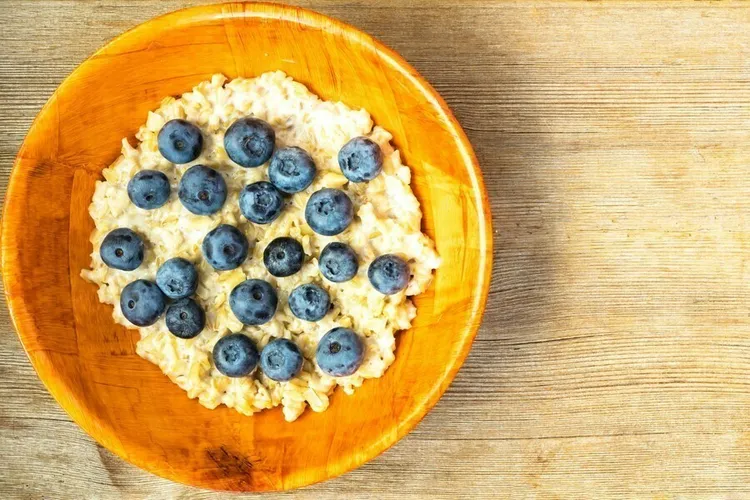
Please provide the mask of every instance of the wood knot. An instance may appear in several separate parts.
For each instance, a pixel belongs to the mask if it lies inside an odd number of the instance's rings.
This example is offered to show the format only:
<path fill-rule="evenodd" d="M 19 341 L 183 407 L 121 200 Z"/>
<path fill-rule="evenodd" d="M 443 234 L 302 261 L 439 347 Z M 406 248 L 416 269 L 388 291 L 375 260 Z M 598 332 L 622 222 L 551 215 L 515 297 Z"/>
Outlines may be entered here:
<path fill-rule="evenodd" d="M 221 472 L 221 475 L 225 477 L 241 477 L 245 476 L 249 477 L 258 460 L 241 455 L 233 453 L 228 450 L 223 446 L 218 448 L 206 450 L 207 455 L 217 466 Z"/>

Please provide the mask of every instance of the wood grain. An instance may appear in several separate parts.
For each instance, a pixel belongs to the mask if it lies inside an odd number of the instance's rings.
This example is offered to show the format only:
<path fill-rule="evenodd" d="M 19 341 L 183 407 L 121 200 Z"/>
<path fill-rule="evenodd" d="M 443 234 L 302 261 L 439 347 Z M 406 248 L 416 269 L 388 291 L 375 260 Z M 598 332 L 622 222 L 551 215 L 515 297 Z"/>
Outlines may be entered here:
<path fill-rule="evenodd" d="M 750 495 L 750 387 L 750 319 L 747 265 L 750 139 L 750 11 L 745 4 L 688 2 L 601 3 L 409 2 L 324 1 L 304 4 L 360 27 L 397 50 L 433 84 L 450 105 L 472 141 L 484 173 L 496 228 L 493 284 L 484 322 L 468 360 L 445 396 L 414 432 L 376 460 L 342 477 L 294 493 L 299 498 L 503 497 L 574 498 L 743 498 Z M 186 488 L 139 471 L 97 447 L 54 403 L 32 372 L 2 308 L 0 346 L 0 493 L 9 498 L 166 498 L 214 498 L 212 493 Z M 139 22 L 190 2 L 91 2 L 11 0 L 0 4 L 4 56 L 0 58 L 1 182 L 5 183 L 12 160 L 35 114 L 68 72 L 107 40 Z"/>

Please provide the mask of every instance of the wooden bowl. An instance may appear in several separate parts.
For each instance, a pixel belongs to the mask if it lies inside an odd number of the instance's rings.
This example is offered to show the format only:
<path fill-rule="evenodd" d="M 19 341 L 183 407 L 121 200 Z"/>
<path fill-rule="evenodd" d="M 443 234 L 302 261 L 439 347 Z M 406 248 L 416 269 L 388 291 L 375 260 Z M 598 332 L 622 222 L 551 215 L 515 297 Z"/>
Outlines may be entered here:
<path fill-rule="evenodd" d="M 286 490 L 337 476 L 372 459 L 410 431 L 443 394 L 470 349 L 487 297 L 492 257 L 491 219 L 480 172 L 468 140 L 442 99 L 401 57 L 358 30 L 316 13 L 293 7 L 263 4 L 225 4 L 186 9 L 150 21 L 120 36 L 83 63 L 60 86 L 36 118 L 18 154 L 7 194 L 2 235 L 2 269 L 10 309 L 18 334 L 37 373 L 55 399 L 88 434 L 122 458 L 157 475 L 191 485 L 222 490 Z M 225 407 L 211 411 L 190 399 L 155 366 L 134 354 L 139 332 L 113 324 L 110 306 L 98 302 L 96 288 L 79 277 L 80 270 L 87 267 L 92 249 L 88 239 L 94 225 L 87 211 L 100 171 L 118 157 L 121 137 L 131 137 L 164 96 L 178 95 L 215 73 L 250 77 L 276 68 L 284 71 L 324 98 L 368 109 L 376 122 L 393 133 L 395 143 L 413 172 L 413 186 L 424 210 L 424 229 L 435 240 L 443 262 L 430 289 L 417 298 L 418 315 L 411 329 L 398 335 L 397 359 L 381 379 L 367 381 L 352 397 L 337 391 L 323 414 L 307 411 L 294 423 L 285 423 L 278 408 L 249 418 Z"/>

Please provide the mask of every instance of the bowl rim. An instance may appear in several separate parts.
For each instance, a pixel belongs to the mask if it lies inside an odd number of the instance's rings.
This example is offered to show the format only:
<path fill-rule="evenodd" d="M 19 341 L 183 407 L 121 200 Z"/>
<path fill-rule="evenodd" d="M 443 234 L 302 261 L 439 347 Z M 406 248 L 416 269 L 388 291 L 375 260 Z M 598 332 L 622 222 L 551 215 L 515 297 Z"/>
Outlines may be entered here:
<path fill-rule="evenodd" d="M 480 254 L 479 278 L 474 285 L 470 310 L 470 321 L 454 356 L 421 404 L 415 404 L 406 417 L 395 423 L 393 428 L 384 432 L 365 449 L 360 449 L 347 464 L 327 464 L 322 474 L 312 479 L 301 473 L 290 473 L 283 482 L 284 491 L 328 480 L 360 467 L 388 449 L 410 432 L 435 405 L 453 380 L 468 354 L 480 325 L 487 301 L 491 278 L 493 250 L 492 222 L 489 201 L 479 165 L 467 136 L 444 100 L 424 78 L 402 57 L 377 39 L 342 21 L 302 7 L 265 2 L 247 3 L 234 1 L 186 8 L 166 13 L 138 24 L 109 41 L 77 66 L 60 84 L 37 114 L 16 156 L 9 178 L 1 222 L 7 222 L 10 210 L 18 198 L 17 187 L 19 166 L 27 145 L 28 138 L 40 119 L 54 103 L 59 91 L 75 84 L 76 76 L 81 73 L 99 56 L 126 39 L 137 36 L 155 25 L 172 26 L 203 20 L 231 17 L 249 17 L 272 19 L 303 25 L 345 37 L 348 41 L 363 45 L 384 59 L 396 71 L 407 77 L 422 94 L 442 115 L 458 145 L 468 171 L 472 194 L 478 208 L 477 225 Z M 21 272 L 13 266 L 5 247 L 11 233 L 8 224 L 2 223 L 0 238 L 3 250 L 0 257 L 4 289 L 11 320 L 25 353 L 46 389 L 77 425 L 98 443 L 123 460 L 157 476 L 186 485 L 216 490 L 216 486 L 203 483 L 177 473 L 171 474 L 163 469 L 156 472 L 150 468 L 147 460 L 128 454 L 125 447 L 115 446 L 119 441 L 113 431 L 82 415 L 89 415 L 76 399 L 69 397 L 67 386 L 54 376 L 56 371 L 45 350 L 28 351 L 20 325 L 26 313 L 22 297 L 16 294 L 15 279 Z"/>

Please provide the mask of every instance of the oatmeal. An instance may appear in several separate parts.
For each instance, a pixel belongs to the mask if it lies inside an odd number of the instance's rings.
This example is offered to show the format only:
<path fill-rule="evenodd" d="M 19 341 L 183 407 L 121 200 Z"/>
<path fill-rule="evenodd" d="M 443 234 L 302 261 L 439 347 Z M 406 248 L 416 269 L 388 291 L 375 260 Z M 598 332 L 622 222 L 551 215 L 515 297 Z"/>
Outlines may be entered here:
<path fill-rule="evenodd" d="M 294 421 L 308 405 L 314 411 L 324 411 L 337 384 L 349 395 L 367 379 L 380 377 L 394 360 L 395 333 L 409 327 L 417 312 L 409 297 L 424 292 L 440 262 L 432 241 L 421 231 L 421 208 L 410 187 L 411 171 L 390 143 L 391 134 L 374 124 L 366 110 L 353 110 L 339 102 L 323 101 L 280 71 L 228 82 L 219 74 L 178 98 L 165 98 L 138 131 L 136 148 L 123 139 L 121 156 L 103 172 L 104 180 L 97 183 L 89 210 L 96 227 L 91 236 L 93 247 L 91 269 L 82 270 L 82 276 L 98 286 L 99 301 L 114 305 L 114 321 L 131 328 L 139 322 L 121 308 L 143 308 L 137 354 L 158 366 L 170 379 L 208 409 L 225 404 L 247 415 L 282 404 L 285 420 Z M 285 163 L 269 176 L 268 164 L 240 166 L 246 159 L 224 145 L 229 128 L 248 116 L 270 126 L 270 144 L 281 158 L 282 152 L 310 172 L 311 184 L 298 192 L 282 183 Z M 174 136 L 180 155 L 173 164 L 160 151 L 159 131 L 180 119 L 199 128 L 200 135 L 185 127 Z M 301 354 L 297 362 L 288 361 L 294 376 L 288 380 L 264 363 L 265 347 L 277 339 L 272 355 L 282 358 L 295 350 Z M 345 332 L 357 332 L 350 360 L 316 362 L 319 345 L 347 351 Z M 235 376 L 220 363 L 234 363 L 237 352 L 259 366 L 243 376 Z M 357 148 L 356 171 L 341 170 L 339 154 L 344 146 Z M 188 290 L 171 295 L 165 284 L 170 276 L 189 276 Z M 246 142 L 239 144 L 262 160 L 271 152 Z M 340 281 L 330 281 L 320 270 L 349 274 Z M 330 206 L 344 214 L 321 222 L 316 217 L 328 215 Z M 372 165 L 373 158 L 382 162 L 382 172 L 357 167 Z M 233 340 L 232 348 L 218 362 L 216 352 Z M 250 359 L 256 347 L 261 361 Z M 151 190 L 137 190 L 139 181 Z M 201 146 L 191 152 L 184 144 Z"/>

